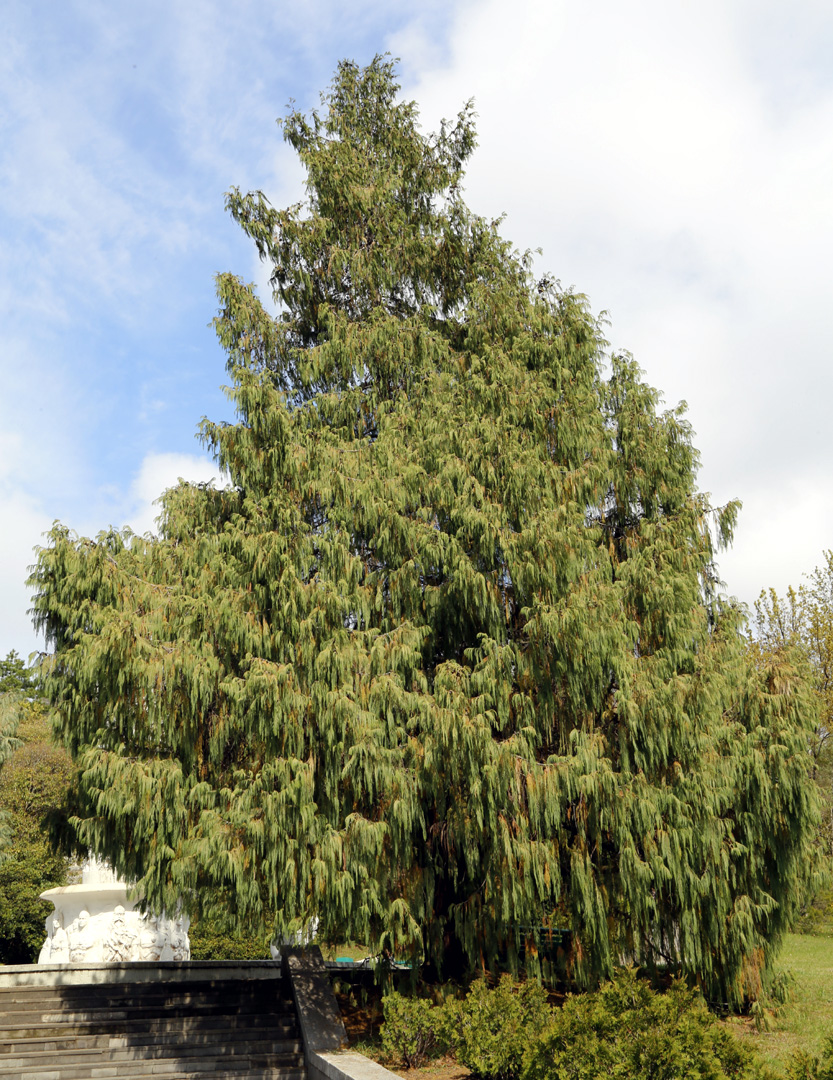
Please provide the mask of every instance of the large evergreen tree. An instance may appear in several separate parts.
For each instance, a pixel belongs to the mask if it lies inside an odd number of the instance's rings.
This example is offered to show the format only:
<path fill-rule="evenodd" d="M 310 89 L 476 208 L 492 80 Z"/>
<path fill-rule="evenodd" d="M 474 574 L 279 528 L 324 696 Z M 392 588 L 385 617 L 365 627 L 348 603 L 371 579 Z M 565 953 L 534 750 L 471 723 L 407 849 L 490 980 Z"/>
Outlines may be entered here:
<path fill-rule="evenodd" d="M 393 65 L 379 57 L 366 69 L 342 63 L 318 114 L 288 113 L 283 131 L 307 170 L 307 201 L 282 211 L 260 194 L 229 193 L 228 208 L 269 264 L 280 317 L 269 316 L 250 285 L 221 274 L 217 331 L 226 353 L 237 424 L 202 424 L 202 436 L 232 480 L 229 490 L 183 484 L 165 494 L 159 540 L 111 531 L 89 540 L 56 526 L 33 574 L 37 620 L 55 649 L 46 681 L 64 739 L 79 764 L 77 837 L 140 883 L 151 905 L 223 905 L 244 924 L 277 907 L 279 932 L 317 917 L 326 936 L 348 935 L 455 970 L 514 960 L 523 927 L 548 917 L 571 925 L 573 976 L 589 985 L 623 955 L 678 966 L 717 995 L 739 998 L 754 984 L 791 919 L 807 880 L 818 807 L 805 775 L 814 704 L 803 683 L 783 666 L 757 669 L 747 658 L 735 610 L 715 596 L 714 544 L 729 537 L 737 506 L 713 512 L 695 484 L 697 456 L 681 409 L 665 412 L 629 357 L 610 356 L 583 298 L 531 276 L 529 264 L 461 200 L 461 174 L 475 142 L 471 107 L 429 139 L 419 132 L 415 105 L 399 102 Z"/>

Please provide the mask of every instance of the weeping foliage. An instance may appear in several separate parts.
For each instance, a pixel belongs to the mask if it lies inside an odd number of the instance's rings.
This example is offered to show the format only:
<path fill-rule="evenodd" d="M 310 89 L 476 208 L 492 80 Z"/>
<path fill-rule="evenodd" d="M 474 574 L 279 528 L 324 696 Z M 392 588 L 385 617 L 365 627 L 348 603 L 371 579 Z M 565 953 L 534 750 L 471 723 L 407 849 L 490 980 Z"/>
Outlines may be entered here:
<path fill-rule="evenodd" d="M 282 130 L 307 170 L 307 202 L 278 211 L 260 194 L 229 193 L 228 208 L 269 265 L 280 318 L 269 316 L 250 285 L 227 273 L 218 278 L 217 334 L 225 350 L 237 424 L 202 423 L 202 438 L 234 482 L 227 490 L 183 483 L 164 494 L 160 539 L 110 531 L 90 541 L 56 525 L 33 573 L 36 620 L 55 649 L 45 680 L 64 739 L 80 766 L 76 837 L 139 882 L 151 905 L 221 906 L 247 926 L 277 908 L 277 933 L 319 918 L 323 936 L 355 938 L 450 970 L 518 963 L 523 928 L 547 919 L 572 928 L 570 969 L 579 984 L 592 985 L 623 957 L 679 968 L 719 997 L 741 998 L 769 961 L 804 890 L 817 809 L 807 778 L 806 743 L 814 708 L 801 678 L 749 663 L 734 609 L 715 598 L 714 544 L 730 539 L 737 505 L 713 513 L 695 485 L 697 455 L 681 409 L 665 411 L 626 355 L 603 360 L 604 341 L 583 297 L 531 277 L 529 264 L 463 203 L 459 183 L 475 141 L 471 106 L 429 139 L 419 132 L 415 105 L 399 102 L 392 63 L 378 57 L 368 68 L 342 63 L 318 114 L 288 113 Z"/>

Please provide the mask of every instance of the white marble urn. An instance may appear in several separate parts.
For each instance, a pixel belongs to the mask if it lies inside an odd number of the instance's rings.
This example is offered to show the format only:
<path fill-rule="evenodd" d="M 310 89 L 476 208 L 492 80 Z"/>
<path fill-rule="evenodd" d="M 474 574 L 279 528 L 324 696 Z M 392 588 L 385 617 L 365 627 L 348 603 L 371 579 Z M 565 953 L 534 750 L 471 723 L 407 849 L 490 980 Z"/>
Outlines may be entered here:
<path fill-rule="evenodd" d="M 185 961 L 190 960 L 189 919 L 182 915 L 173 918 L 142 913 L 135 908 L 137 900 L 128 895 L 131 890 L 126 883 L 118 881 L 112 870 L 95 859 L 91 859 L 82 867 L 82 883 L 48 890 L 41 894 L 41 898 L 53 902 L 54 910 L 46 920 L 47 937 L 38 959 L 38 964 L 76 964 L 134 962 Z"/>

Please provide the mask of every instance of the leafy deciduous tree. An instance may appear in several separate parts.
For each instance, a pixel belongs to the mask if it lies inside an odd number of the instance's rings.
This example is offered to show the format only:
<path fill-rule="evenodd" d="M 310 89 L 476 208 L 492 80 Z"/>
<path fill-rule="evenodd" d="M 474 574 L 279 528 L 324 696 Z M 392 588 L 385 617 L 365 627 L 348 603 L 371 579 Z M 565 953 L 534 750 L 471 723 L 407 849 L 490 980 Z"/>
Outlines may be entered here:
<path fill-rule="evenodd" d="M 261 194 L 229 193 L 228 208 L 268 263 L 280 317 L 269 316 L 251 287 L 229 274 L 219 276 L 217 332 L 225 351 L 238 423 L 202 423 L 202 437 L 234 482 L 228 490 L 184 483 L 164 494 L 160 539 L 113 531 L 88 540 L 56 526 L 33 574 L 37 622 L 56 650 L 45 682 L 79 771 L 77 837 L 140 883 L 151 905 L 222 905 L 248 923 L 275 906 L 279 933 L 318 917 L 324 936 L 347 935 L 454 972 L 518 960 L 521 927 L 550 916 L 572 927 L 571 972 L 589 985 L 623 953 L 678 966 L 719 995 L 737 997 L 776 947 L 807 881 L 817 810 L 803 752 L 814 712 L 802 679 L 779 680 L 748 662 L 738 613 L 715 595 L 714 542 L 730 538 L 737 505 L 713 512 L 695 484 L 697 458 L 682 408 L 664 411 L 628 356 L 611 356 L 583 297 L 531 276 L 530 265 L 461 199 L 462 169 L 476 142 L 470 105 L 431 138 L 419 133 L 416 106 L 399 101 L 392 63 L 379 57 L 365 69 L 342 63 L 319 114 L 288 113 L 283 131 L 307 170 L 307 202 L 279 211 Z"/>
<path fill-rule="evenodd" d="M 0 694 L 9 693 L 16 693 L 24 696 L 36 693 L 36 683 L 31 671 L 27 667 L 25 661 L 17 654 L 16 650 L 11 650 L 4 659 L 0 659 Z"/>
<path fill-rule="evenodd" d="M 21 696 L 25 677 L 21 672 L 23 662 L 13 649 L 4 660 L 0 660 L 0 769 L 19 743 L 16 735 L 19 723 Z M 0 808 L 0 866 L 6 856 L 10 835 L 8 815 Z"/>
<path fill-rule="evenodd" d="M 39 900 L 40 892 L 67 881 L 67 860 L 52 849 L 46 820 L 49 812 L 60 807 L 69 789 L 72 766 L 66 751 L 52 744 L 49 719 L 32 672 L 15 652 L 11 652 L 0 664 L 0 705 L 14 721 L 15 738 L 0 749 L 0 756 L 5 762 L 0 778 L 0 814 L 5 825 L 5 837 L 0 864 L 0 963 L 29 963 L 35 961 L 44 939 L 44 922 L 50 910 L 50 903 Z"/>

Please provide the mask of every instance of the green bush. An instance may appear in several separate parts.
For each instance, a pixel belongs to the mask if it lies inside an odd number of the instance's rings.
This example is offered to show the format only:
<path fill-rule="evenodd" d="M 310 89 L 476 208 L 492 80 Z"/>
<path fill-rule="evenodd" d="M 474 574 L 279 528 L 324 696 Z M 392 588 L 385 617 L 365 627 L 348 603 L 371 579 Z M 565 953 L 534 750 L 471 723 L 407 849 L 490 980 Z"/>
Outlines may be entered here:
<path fill-rule="evenodd" d="M 475 982 L 463 1001 L 449 1001 L 443 1006 L 446 1038 L 458 1061 L 468 1067 L 476 1076 L 493 1080 L 514 1080 L 520 1073 L 525 1053 L 538 1038 L 551 1019 L 552 1012 L 547 1003 L 547 994 L 536 981 L 517 982 L 505 974 L 492 990 L 484 981 Z"/>
<path fill-rule="evenodd" d="M 492 990 L 483 981 L 474 984 L 464 1000 L 450 1000 L 435 1008 L 428 1000 L 392 994 L 385 999 L 382 1047 L 386 1059 L 412 1068 L 424 1064 L 429 1057 L 449 1051 L 480 1080 L 665 1080 L 776 1080 L 750 1047 L 737 1039 L 710 1013 L 697 993 L 677 981 L 666 993 L 656 993 L 632 971 L 624 971 L 597 992 L 570 996 L 561 1009 L 550 1009 L 545 991 L 533 981 L 518 983 L 505 975 Z M 833 1037 L 820 1060 L 796 1054 L 787 1072 L 787 1080 L 833 1080 Z"/>
<path fill-rule="evenodd" d="M 383 1054 L 387 1060 L 412 1068 L 420 1067 L 431 1057 L 440 1054 L 445 1048 L 443 1035 L 445 1015 L 443 1007 L 434 1007 L 430 1001 L 422 998 L 409 997 L 393 992 L 384 998 L 384 1022 L 381 1030 Z"/>
<path fill-rule="evenodd" d="M 769 1076 L 752 1051 L 723 1028 L 695 993 L 677 982 L 665 994 L 657 994 L 628 970 L 597 992 L 569 997 L 562 1009 L 554 1010 L 549 1028 L 530 1046 L 525 1059 L 522 1080 L 626 1080 L 750 1080 Z"/>
<path fill-rule="evenodd" d="M 804 906 L 793 929 L 795 933 L 804 934 L 826 935 L 833 934 L 833 889 L 826 888 L 818 891 L 814 898 Z"/>
<path fill-rule="evenodd" d="M 269 947 L 267 933 L 247 932 L 239 928 L 229 927 L 209 917 L 204 917 L 193 922 L 189 930 L 189 936 L 192 960 L 209 961 L 238 961 L 270 959 L 271 955 Z"/>
<path fill-rule="evenodd" d="M 828 1036 L 820 1059 L 803 1051 L 795 1051 L 788 1064 L 785 1075 L 785 1080 L 833 1080 L 833 1036 Z"/>
<path fill-rule="evenodd" d="M 440 1006 L 434 1006 L 429 1000 L 392 993 L 384 999 L 384 1023 L 381 1030 L 383 1054 L 387 1059 L 411 1068 L 421 1066 L 431 1057 L 450 1052 L 474 1074 L 487 1080 L 515 1080 L 519 1075 L 524 1054 L 530 1045 L 546 1027 L 551 1015 L 545 991 L 534 981 L 516 983 L 508 974 L 491 990 L 484 981 L 475 982 L 464 1000 L 450 999 Z"/>
<path fill-rule="evenodd" d="M 787 1080 L 818 1080 L 818 1059 L 804 1051 L 799 1050 L 794 1052 L 788 1064 L 785 1076 Z"/>

